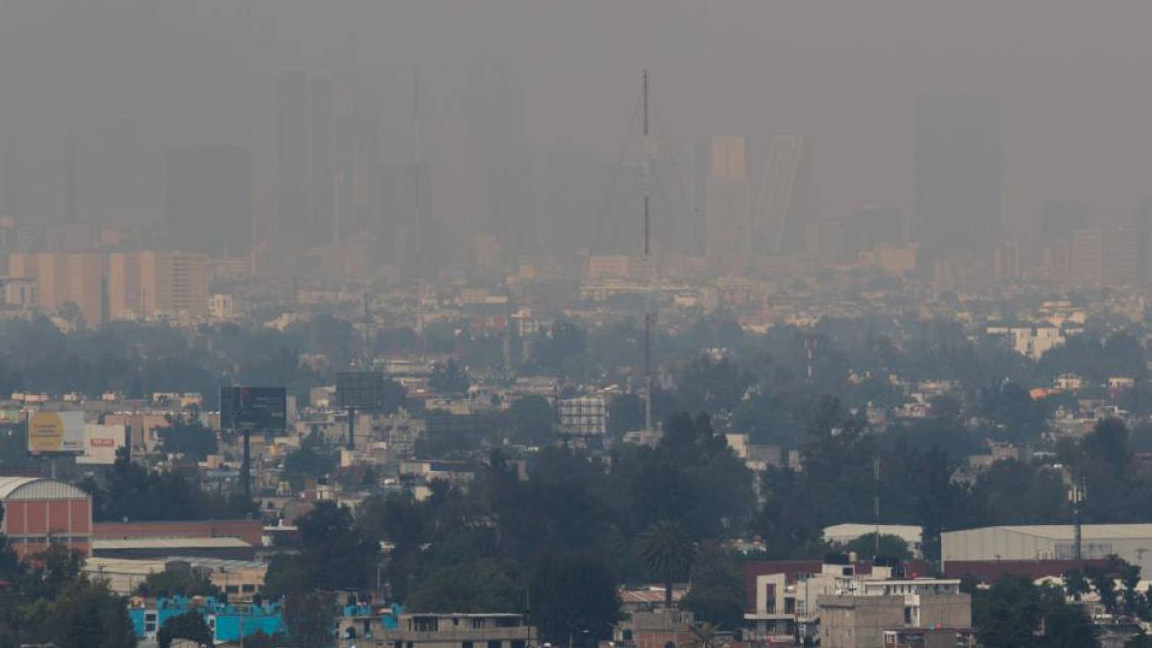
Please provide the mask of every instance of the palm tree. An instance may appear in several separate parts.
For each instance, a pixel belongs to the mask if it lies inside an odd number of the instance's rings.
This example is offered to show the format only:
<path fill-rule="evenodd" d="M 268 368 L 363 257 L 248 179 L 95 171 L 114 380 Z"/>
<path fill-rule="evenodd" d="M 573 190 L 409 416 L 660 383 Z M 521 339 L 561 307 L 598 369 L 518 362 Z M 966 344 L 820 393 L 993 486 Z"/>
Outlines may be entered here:
<path fill-rule="evenodd" d="M 678 522 L 663 520 L 650 525 L 640 536 L 638 546 L 640 559 L 650 576 L 660 579 L 665 588 L 665 608 L 672 608 L 672 594 L 673 584 L 676 578 L 688 576 L 696 555 L 696 547 Z"/>
<path fill-rule="evenodd" d="M 682 643 L 682 648 L 724 648 L 727 644 L 719 634 L 719 630 L 718 626 L 707 622 L 700 625 L 686 624 L 685 628 L 688 632 L 690 636 L 686 641 Z"/>

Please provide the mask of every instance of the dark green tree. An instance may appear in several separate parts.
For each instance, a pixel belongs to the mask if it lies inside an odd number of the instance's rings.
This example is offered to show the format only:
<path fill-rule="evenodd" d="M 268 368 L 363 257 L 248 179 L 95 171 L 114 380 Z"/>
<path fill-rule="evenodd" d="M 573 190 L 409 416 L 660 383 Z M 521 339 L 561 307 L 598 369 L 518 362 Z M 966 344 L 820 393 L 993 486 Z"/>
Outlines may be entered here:
<path fill-rule="evenodd" d="M 204 461 L 208 455 L 217 453 L 217 441 L 215 433 L 210 429 L 197 422 L 185 422 L 177 420 L 170 420 L 169 427 L 161 429 L 159 433 L 163 451 L 169 454 L 182 454 L 190 459 L 197 461 Z"/>
<path fill-rule="evenodd" d="M 987 590 L 977 590 L 973 600 L 973 625 L 977 628 L 980 645 L 986 648 L 1024 648 L 1035 645 L 1036 639 L 1035 634 L 1044 615 L 1044 608 L 1038 588 L 1025 577 L 1004 577 Z"/>
<path fill-rule="evenodd" d="M 355 525 L 349 509 L 329 501 L 318 502 L 312 511 L 297 521 L 303 548 L 299 558 L 302 562 L 311 587 L 326 590 L 346 590 L 367 589 L 374 581 L 379 553 L 379 544 L 367 537 L 359 527 Z"/>
<path fill-rule="evenodd" d="M 1091 433 L 1085 437 L 1081 444 L 1081 448 L 1087 457 L 1102 461 L 1115 470 L 1121 470 L 1128 462 L 1131 455 L 1129 447 L 1129 433 L 1125 424 L 1118 419 L 1108 418 L 1098 422 Z"/>
<path fill-rule="evenodd" d="M 466 394 L 471 384 L 466 370 L 453 359 L 449 359 L 446 363 L 438 364 L 434 366 L 428 381 L 429 386 L 433 391 L 443 394 Z"/>
<path fill-rule="evenodd" d="M 691 570 L 691 589 L 680 602 L 680 607 L 693 612 L 696 620 L 727 629 L 737 629 L 743 625 L 744 599 L 743 566 L 737 557 L 725 551 L 714 542 L 703 546 Z"/>
<path fill-rule="evenodd" d="M 644 404 L 638 395 L 634 393 L 626 393 L 615 396 L 608 404 L 607 413 L 607 433 L 614 440 L 622 439 L 625 433 L 643 428 L 644 422 Z"/>
<path fill-rule="evenodd" d="M 516 561 L 508 559 L 481 559 L 471 563 L 441 568 L 422 581 L 407 600 L 405 606 L 415 612 L 460 612 L 477 613 L 522 612 L 527 606 L 525 577 L 520 566 Z"/>
<path fill-rule="evenodd" d="M 513 402 L 507 413 L 512 439 L 519 443 L 537 446 L 545 445 L 556 439 L 556 426 L 559 422 L 557 410 L 547 398 L 537 395 L 527 395 L 519 398 Z"/>
<path fill-rule="evenodd" d="M 209 578 L 201 572 L 194 569 L 181 570 L 177 569 L 168 569 L 159 572 L 150 573 L 137 588 L 137 594 L 144 597 L 197 596 L 221 596 L 220 588 L 213 584 Z"/>
<path fill-rule="evenodd" d="M 673 586 L 676 580 L 686 578 L 689 574 L 696 556 L 696 545 L 677 522 L 665 520 L 652 525 L 638 538 L 637 549 L 640 560 L 651 577 L 659 579 L 665 589 L 665 606 L 671 609 Z"/>
<path fill-rule="evenodd" d="M 589 642 L 605 640 L 611 637 L 613 628 L 620 617 L 617 583 L 602 558 L 592 553 L 578 552 L 552 556 L 542 555 L 535 562 L 531 582 L 531 619 L 540 631 L 541 638 L 554 644 L 569 643 L 576 639 Z"/>
<path fill-rule="evenodd" d="M 1042 646 L 1046 648 L 1099 648 L 1100 644 L 1099 639 L 1100 629 L 1089 617 L 1083 606 L 1067 604 L 1062 590 L 1054 587 L 1046 587 L 1041 590 L 1042 605 L 1044 609 L 1043 624 L 1045 634 Z"/>
<path fill-rule="evenodd" d="M 336 603 L 331 593 L 316 590 L 288 595 L 284 603 L 284 619 L 295 646 L 299 648 L 325 648 L 331 645 L 336 608 Z"/>
<path fill-rule="evenodd" d="M 855 552 L 858 556 L 865 557 L 881 556 L 902 561 L 908 561 L 912 556 L 907 544 L 901 537 L 889 534 L 880 534 L 879 553 L 876 552 L 876 533 L 872 532 L 863 535 L 845 545 L 844 550 L 850 552 Z"/>
<path fill-rule="evenodd" d="M 210 648 L 214 645 L 213 634 L 203 617 L 198 611 L 193 610 L 167 619 L 163 624 L 157 634 L 157 641 L 159 648 L 170 648 L 174 639 L 184 639 L 192 641 L 199 645 Z"/>

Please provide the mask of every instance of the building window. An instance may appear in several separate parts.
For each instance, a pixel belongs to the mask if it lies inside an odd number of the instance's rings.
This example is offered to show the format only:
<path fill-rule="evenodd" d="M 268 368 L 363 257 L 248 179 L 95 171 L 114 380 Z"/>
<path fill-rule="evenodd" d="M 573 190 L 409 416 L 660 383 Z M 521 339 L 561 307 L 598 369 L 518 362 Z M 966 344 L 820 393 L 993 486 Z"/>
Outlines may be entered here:
<path fill-rule="evenodd" d="M 501 648 L 503 642 L 499 641 L 488 641 L 487 643 L 487 647 L 490 648 Z"/>
<path fill-rule="evenodd" d="M 465 641 L 461 643 L 461 648 L 473 648 L 473 642 L 471 641 Z"/>
<path fill-rule="evenodd" d="M 526 641 L 522 640 L 514 640 L 510 642 L 510 648 L 526 648 Z"/>

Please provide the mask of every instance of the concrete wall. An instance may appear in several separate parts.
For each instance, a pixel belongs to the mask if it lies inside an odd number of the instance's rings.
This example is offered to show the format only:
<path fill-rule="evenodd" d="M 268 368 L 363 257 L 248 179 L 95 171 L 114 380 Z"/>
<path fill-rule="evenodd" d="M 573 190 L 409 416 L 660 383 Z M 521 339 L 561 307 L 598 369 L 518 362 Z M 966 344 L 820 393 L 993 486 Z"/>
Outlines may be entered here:
<path fill-rule="evenodd" d="M 904 627 L 904 596 L 871 596 L 863 597 L 824 595 L 817 598 L 821 613 L 820 632 L 822 648 L 883 648 L 883 630 Z"/>
<path fill-rule="evenodd" d="M 971 595 L 964 593 L 958 594 L 919 594 L 920 606 L 920 627 L 966 628 L 971 626 Z"/>

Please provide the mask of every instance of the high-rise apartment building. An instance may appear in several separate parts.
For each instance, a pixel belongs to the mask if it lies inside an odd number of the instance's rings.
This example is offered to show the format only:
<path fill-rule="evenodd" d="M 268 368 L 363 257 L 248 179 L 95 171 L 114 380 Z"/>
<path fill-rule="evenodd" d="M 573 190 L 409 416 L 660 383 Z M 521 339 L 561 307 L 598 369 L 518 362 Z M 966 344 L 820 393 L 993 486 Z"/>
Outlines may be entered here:
<path fill-rule="evenodd" d="M 746 165 L 745 140 L 741 137 L 714 137 L 711 142 L 711 155 L 710 172 L 707 191 L 707 256 L 709 267 L 713 272 L 724 274 L 736 274 L 747 268 L 750 251 L 750 232 L 749 193 Z"/>
<path fill-rule="evenodd" d="M 207 314 L 209 306 L 208 279 L 208 259 L 204 255 L 178 252 L 111 253 L 108 260 L 108 311 L 111 319 L 141 319 L 184 316 L 201 317 Z"/>
<path fill-rule="evenodd" d="M 597 224 L 603 210 L 612 171 L 596 154 L 570 146 L 562 146 L 548 151 L 544 157 L 544 184 L 541 199 L 543 220 L 542 225 L 541 252 L 565 260 L 574 258 L 582 250 L 590 249 L 596 237 Z M 637 235 L 633 249 L 638 249 L 640 239 Z"/>
<path fill-rule="evenodd" d="M 250 147 L 235 145 L 212 145 L 208 146 L 179 146 L 169 149 L 166 159 L 166 219 L 169 250 L 198 253 L 217 258 L 243 258 L 251 252 L 253 243 L 253 220 L 254 182 L 252 153 Z"/>
<path fill-rule="evenodd" d="M 948 256 L 985 256 L 990 254 L 1002 230 L 1002 188 L 1001 99 L 995 95 L 928 94 L 918 97 L 915 138 L 916 216 L 919 226 L 920 260 L 928 264 Z"/>
<path fill-rule="evenodd" d="M 754 235 L 759 249 L 774 254 L 798 253 L 805 250 L 805 235 L 809 226 L 815 222 L 814 214 L 815 204 L 809 148 L 805 139 L 799 135 L 780 135 L 772 138 L 763 182 L 755 216 Z"/>
<path fill-rule="evenodd" d="M 276 165 L 276 230 L 279 237 L 306 248 L 332 241 L 335 229 L 336 175 L 335 163 L 333 99 L 331 80 L 324 74 L 301 69 L 284 70 L 276 78 L 276 132 L 277 142 Z"/>
<path fill-rule="evenodd" d="M 7 137 L 0 141 L 0 215 L 14 217 L 24 226 L 54 227 L 77 222 L 77 150 L 74 135 L 62 132 L 40 132 Z"/>
<path fill-rule="evenodd" d="M 1071 255 L 1071 282 L 1087 286 L 1107 286 L 1138 285 L 1143 281 L 1143 259 L 1142 238 L 1137 231 L 1126 227 L 1090 228 L 1076 230 L 1072 238 Z"/>
<path fill-rule="evenodd" d="M 475 63 L 469 70 L 467 102 L 468 122 L 468 184 L 470 224 L 474 234 L 494 236 L 501 249 L 504 263 L 535 250 L 540 238 L 533 195 L 534 159 L 523 138 L 523 104 L 511 67 L 504 61 L 488 59 Z"/>
<path fill-rule="evenodd" d="M 17 253 L 9 255 L 9 277 L 33 280 L 35 287 L 34 307 L 51 314 L 65 311 L 68 304 L 73 303 L 89 326 L 99 326 L 106 320 L 105 299 L 107 260 L 104 254 L 89 252 L 67 253 Z"/>

